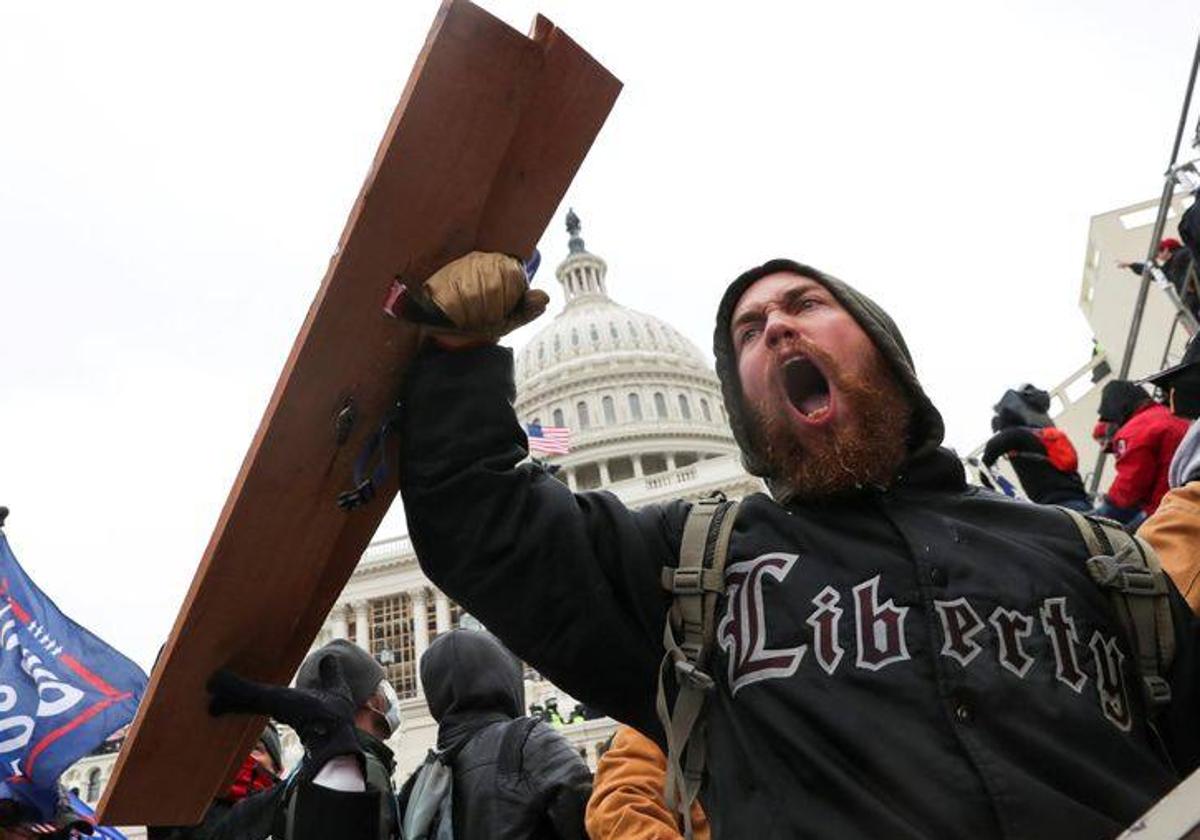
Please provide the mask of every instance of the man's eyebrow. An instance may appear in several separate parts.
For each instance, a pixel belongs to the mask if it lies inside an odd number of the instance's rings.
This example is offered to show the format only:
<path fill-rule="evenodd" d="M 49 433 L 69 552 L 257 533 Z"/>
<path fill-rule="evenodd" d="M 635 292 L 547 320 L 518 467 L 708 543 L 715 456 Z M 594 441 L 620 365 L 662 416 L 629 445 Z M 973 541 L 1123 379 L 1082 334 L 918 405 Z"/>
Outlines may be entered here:
<path fill-rule="evenodd" d="M 741 325 L 752 322 L 756 320 L 761 320 L 762 316 L 762 306 L 749 309 L 744 311 L 735 317 L 731 325 L 731 331 L 735 331 Z"/>
<path fill-rule="evenodd" d="M 822 285 L 812 282 L 793 287 L 784 293 L 785 302 L 791 304 L 811 294 L 817 294 L 828 291 Z"/>

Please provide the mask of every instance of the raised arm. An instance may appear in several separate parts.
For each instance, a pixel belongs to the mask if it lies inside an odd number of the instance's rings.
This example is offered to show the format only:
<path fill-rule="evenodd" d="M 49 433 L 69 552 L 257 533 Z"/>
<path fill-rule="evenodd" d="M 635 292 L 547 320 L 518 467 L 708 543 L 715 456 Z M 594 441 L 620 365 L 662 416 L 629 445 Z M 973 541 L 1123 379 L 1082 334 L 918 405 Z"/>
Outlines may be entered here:
<path fill-rule="evenodd" d="M 1044 454 L 1044 449 L 1033 434 L 1024 428 L 1010 428 L 998 432 L 987 442 L 982 458 L 983 463 L 990 467 L 1002 456 L 1010 452 L 1024 452 L 1036 454 Z"/>
<path fill-rule="evenodd" d="M 492 345 L 449 351 L 429 346 L 412 366 L 403 399 L 401 490 L 414 547 L 425 574 L 505 642 L 508 647 L 573 696 L 610 715 L 651 732 L 658 732 L 653 705 L 667 601 L 660 585 L 660 569 L 676 557 L 686 507 L 683 503 L 631 511 L 608 492 L 575 493 L 540 467 L 525 462 L 527 439 L 511 407 L 514 392 L 511 351 Z"/>

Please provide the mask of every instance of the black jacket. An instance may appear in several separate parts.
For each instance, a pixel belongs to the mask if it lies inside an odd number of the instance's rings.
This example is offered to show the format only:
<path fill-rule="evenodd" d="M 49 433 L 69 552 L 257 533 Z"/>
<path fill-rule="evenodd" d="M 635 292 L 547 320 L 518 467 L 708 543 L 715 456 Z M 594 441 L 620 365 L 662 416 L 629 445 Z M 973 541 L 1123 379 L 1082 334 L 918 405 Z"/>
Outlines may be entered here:
<path fill-rule="evenodd" d="M 1034 429 L 1026 427 L 1012 427 L 997 432 L 986 444 L 982 459 L 983 463 L 990 467 L 1002 456 L 1007 456 L 1029 500 L 1042 504 L 1059 504 L 1071 500 L 1087 500 L 1088 496 L 1078 471 L 1067 471 L 1056 468 L 1049 460 L 1045 446 Z"/>
<path fill-rule="evenodd" d="M 717 838 L 866 837 L 1098 837 L 1115 835 L 1180 778 L 1154 750 L 1121 636 L 1106 599 L 1083 569 L 1086 553 L 1073 524 L 1057 510 L 1009 500 L 965 484 L 959 460 L 947 450 L 929 449 L 907 465 L 896 487 L 838 503 L 783 507 L 761 493 L 745 499 L 733 534 L 714 669 L 719 682 L 709 704 L 708 773 L 701 797 Z M 676 560 L 686 502 L 631 511 L 609 493 L 574 493 L 538 466 L 524 463 L 526 438 L 513 412 L 511 353 L 499 347 L 453 352 L 427 351 L 410 370 L 403 423 L 401 487 L 414 547 L 426 573 L 544 675 L 589 705 L 661 738 L 653 705 L 667 600 L 660 586 L 660 569 Z M 1178 652 L 1171 678 L 1176 698 L 1163 725 L 1178 771 L 1192 770 L 1198 761 L 1196 629 L 1182 599 L 1175 597 Z"/>
<path fill-rule="evenodd" d="M 591 789 L 591 775 L 585 763 L 561 734 L 542 722 L 523 717 L 524 691 L 521 664 L 488 633 L 457 629 L 435 639 L 421 659 L 420 672 L 431 714 L 439 722 L 438 749 L 453 755 L 453 825 L 455 840 L 586 840 L 584 814 Z M 403 809 L 410 785 L 406 784 L 400 800 Z"/>

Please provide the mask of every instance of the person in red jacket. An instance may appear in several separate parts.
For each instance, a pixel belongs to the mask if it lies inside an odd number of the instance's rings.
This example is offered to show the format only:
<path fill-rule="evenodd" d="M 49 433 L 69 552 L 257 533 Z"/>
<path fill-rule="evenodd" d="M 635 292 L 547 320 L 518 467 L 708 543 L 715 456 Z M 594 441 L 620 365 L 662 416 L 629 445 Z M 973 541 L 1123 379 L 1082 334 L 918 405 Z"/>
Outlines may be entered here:
<path fill-rule="evenodd" d="M 1153 400 L 1145 390 L 1135 383 L 1123 380 L 1114 380 L 1105 385 L 1102 394 L 1097 431 L 1116 428 L 1107 445 L 1114 456 L 1117 474 L 1096 511 L 1101 515 L 1115 519 L 1130 527 L 1135 527 L 1155 510 L 1168 488 L 1168 472 L 1172 458 L 1188 427 L 1187 421 L 1173 415 L 1167 407 Z"/>

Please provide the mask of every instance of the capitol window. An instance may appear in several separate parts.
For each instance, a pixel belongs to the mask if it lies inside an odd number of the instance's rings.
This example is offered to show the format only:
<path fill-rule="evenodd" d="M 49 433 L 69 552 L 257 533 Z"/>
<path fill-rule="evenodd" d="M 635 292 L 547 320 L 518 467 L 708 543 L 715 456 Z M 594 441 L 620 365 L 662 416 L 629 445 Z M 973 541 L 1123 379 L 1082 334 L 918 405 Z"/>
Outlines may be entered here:
<path fill-rule="evenodd" d="M 611 482 L 616 482 L 626 480 L 634 477 L 634 471 L 632 459 L 628 457 L 612 459 L 608 463 L 608 468 L 609 478 Z"/>
<path fill-rule="evenodd" d="M 614 322 L 609 322 L 610 333 L 611 337 L 615 340 L 619 339 L 619 334 L 616 326 Z"/>
<path fill-rule="evenodd" d="M 678 398 L 681 417 L 685 420 L 691 420 L 691 413 L 690 404 L 686 395 L 681 393 Z"/>
<path fill-rule="evenodd" d="M 578 347 L 579 343 L 579 337 L 577 329 L 572 329 L 571 337 L 572 347 Z"/>
<path fill-rule="evenodd" d="M 590 428 L 590 419 L 588 407 L 587 403 L 581 401 L 576 405 L 579 422 L 579 428 L 582 430 Z"/>
<path fill-rule="evenodd" d="M 565 426 L 563 409 L 557 408 L 553 410 L 553 424 L 557 427 L 561 427 Z"/>
<path fill-rule="evenodd" d="M 708 401 L 704 398 L 701 398 L 700 402 L 701 410 L 703 417 L 706 422 L 712 422 L 712 416 Z"/>
<path fill-rule="evenodd" d="M 654 400 L 657 419 L 666 419 L 668 416 L 666 400 L 664 395 L 660 392 L 656 392 L 654 395 Z"/>
<path fill-rule="evenodd" d="M 100 768 L 92 768 L 88 774 L 84 799 L 88 802 L 94 802 L 99 798 L 101 791 L 101 772 Z"/>
<path fill-rule="evenodd" d="M 583 490 L 595 489 L 601 486 L 599 465 L 594 463 L 580 465 L 576 470 L 576 485 L 578 489 Z"/>
<path fill-rule="evenodd" d="M 643 473 L 648 476 L 667 471 L 667 466 L 665 456 L 658 454 L 647 454 L 642 456 L 642 463 Z"/>
<path fill-rule="evenodd" d="M 591 340 L 594 345 L 598 345 L 600 340 L 599 332 L 595 324 L 590 325 L 590 336 Z"/>
<path fill-rule="evenodd" d="M 387 677 L 401 698 L 416 697 L 416 675 L 412 609 L 409 599 L 401 594 L 370 601 L 371 614 L 370 653 L 384 665 Z"/>
<path fill-rule="evenodd" d="M 641 421 L 643 418 L 640 402 L 640 396 L 636 393 L 629 393 L 628 400 L 630 414 L 632 421 Z"/>
<path fill-rule="evenodd" d="M 614 400 L 611 396 L 604 396 L 602 399 L 602 405 L 604 420 L 606 424 L 615 424 L 616 420 Z"/>

